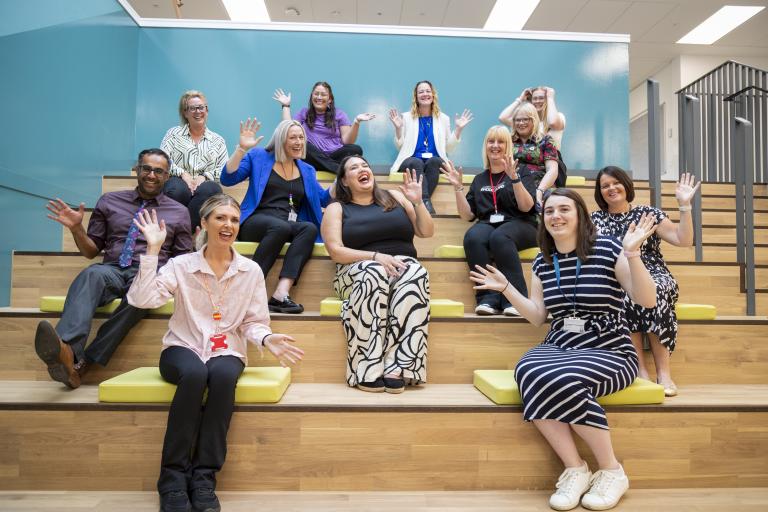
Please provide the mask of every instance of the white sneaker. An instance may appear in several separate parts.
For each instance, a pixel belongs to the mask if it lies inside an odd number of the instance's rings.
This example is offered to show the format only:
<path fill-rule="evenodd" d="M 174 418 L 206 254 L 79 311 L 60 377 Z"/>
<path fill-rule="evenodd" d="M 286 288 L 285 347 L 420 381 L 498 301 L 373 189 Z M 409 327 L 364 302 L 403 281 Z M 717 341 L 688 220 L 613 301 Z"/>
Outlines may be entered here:
<path fill-rule="evenodd" d="M 509 306 L 503 310 L 503 314 L 506 316 L 515 317 L 519 317 L 521 316 L 517 309 L 511 305 Z"/>
<path fill-rule="evenodd" d="M 581 496 L 589 489 L 591 474 L 585 461 L 582 466 L 566 468 L 560 476 L 557 482 L 555 493 L 551 495 L 549 502 L 551 508 L 562 511 L 570 510 L 578 506 Z"/>
<path fill-rule="evenodd" d="M 476 315 L 481 315 L 485 316 L 490 315 L 496 315 L 500 313 L 500 311 L 492 306 L 487 304 L 482 303 L 477 305 L 474 311 Z"/>
<path fill-rule="evenodd" d="M 614 507 L 629 488 L 629 482 L 622 466 L 614 470 L 600 470 L 595 472 L 591 480 L 591 486 L 589 490 L 583 497 L 581 501 L 582 506 L 591 510 L 606 510 Z"/>

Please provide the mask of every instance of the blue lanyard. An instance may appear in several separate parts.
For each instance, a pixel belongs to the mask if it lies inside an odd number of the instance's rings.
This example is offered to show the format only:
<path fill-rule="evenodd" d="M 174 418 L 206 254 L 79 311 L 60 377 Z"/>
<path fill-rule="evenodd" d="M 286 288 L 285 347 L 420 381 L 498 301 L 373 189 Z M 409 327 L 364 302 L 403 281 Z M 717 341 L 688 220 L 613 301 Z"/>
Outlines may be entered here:
<path fill-rule="evenodd" d="M 576 292 L 579 275 L 580 275 L 581 263 L 580 259 L 577 256 L 576 270 L 576 274 L 574 283 L 573 288 L 573 296 L 571 300 L 574 316 L 576 312 Z M 557 287 L 563 297 L 567 298 L 561 288 L 560 283 L 560 267 L 558 258 L 556 254 L 553 257 L 553 263 L 555 271 L 556 277 L 556 281 Z"/>

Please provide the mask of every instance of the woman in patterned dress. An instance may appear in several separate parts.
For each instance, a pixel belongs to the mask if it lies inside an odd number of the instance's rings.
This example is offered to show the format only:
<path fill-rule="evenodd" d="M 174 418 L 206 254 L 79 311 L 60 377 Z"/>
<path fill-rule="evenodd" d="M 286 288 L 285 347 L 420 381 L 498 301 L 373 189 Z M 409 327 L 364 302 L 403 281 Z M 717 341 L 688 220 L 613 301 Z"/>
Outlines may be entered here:
<path fill-rule="evenodd" d="M 624 315 L 623 299 L 625 291 L 638 303 L 651 308 L 655 302 L 655 286 L 639 255 L 640 244 L 655 230 L 651 216 L 644 216 L 629 228 L 622 243 L 613 238 L 597 236 L 581 195 L 568 189 L 556 189 L 544 197 L 543 219 L 539 226 L 539 244 L 542 251 L 533 262 L 530 299 L 519 293 L 498 269 L 479 267 L 469 275 L 479 288 L 501 291 L 523 316 L 535 325 L 542 325 L 552 315 L 551 327 L 543 343 L 528 351 L 517 364 L 515 376 L 523 402 L 524 418 L 534 424 L 565 465 L 549 504 L 555 510 L 570 510 L 580 503 L 588 509 L 603 510 L 614 507 L 628 488 L 628 479 L 614 454 L 605 412 L 595 398 L 619 391 L 633 383 L 637 372 L 637 356 L 631 343 Z M 574 441 L 573 432 L 583 439 L 600 466 L 593 476 L 579 454 Z"/>
<path fill-rule="evenodd" d="M 675 193 L 680 212 L 680 224 L 674 224 L 662 210 L 646 205 L 631 206 L 635 194 L 632 181 L 625 171 L 615 166 L 607 166 L 598 173 L 595 184 L 594 197 L 601 211 L 592 212 L 592 219 L 601 234 L 622 238 L 630 225 L 644 215 L 651 215 L 659 227 L 641 248 L 641 257 L 656 283 L 657 295 L 655 308 L 644 308 L 626 298 L 627 317 L 633 344 L 639 355 L 643 353 L 642 335 L 647 332 L 656 370 L 656 381 L 665 387 L 665 396 L 676 396 L 677 388 L 671 376 L 670 365 L 670 356 L 676 346 L 677 324 L 675 308 L 678 298 L 678 285 L 664 261 L 660 248 L 661 239 L 677 247 L 690 247 L 693 242 L 693 230 L 691 210 L 691 202 L 700 184 L 694 185 L 694 177 L 686 173 L 681 175 Z M 649 375 L 643 357 L 639 357 L 639 377 L 648 379 Z"/>
<path fill-rule="evenodd" d="M 422 200 L 422 178 L 417 179 L 415 172 L 407 169 L 404 175 L 404 185 L 398 190 L 386 191 L 378 188 L 368 162 L 360 156 L 350 156 L 341 161 L 336 187 L 336 201 L 326 208 L 321 228 L 321 232 L 331 259 L 336 262 L 335 292 L 342 298 L 342 321 L 349 349 L 346 374 L 347 385 L 366 391 L 400 393 L 407 383 L 417 384 L 426 382 L 426 362 L 429 309 L 429 275 L 417 259 L 412 237 L 432 237 L 434 230 L 433 221 Z"/>

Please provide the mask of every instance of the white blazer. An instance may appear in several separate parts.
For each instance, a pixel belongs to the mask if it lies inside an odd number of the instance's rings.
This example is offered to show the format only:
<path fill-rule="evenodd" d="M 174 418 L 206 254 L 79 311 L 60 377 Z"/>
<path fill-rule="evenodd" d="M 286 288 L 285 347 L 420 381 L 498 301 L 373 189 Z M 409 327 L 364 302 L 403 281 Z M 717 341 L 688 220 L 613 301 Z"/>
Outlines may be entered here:
<path fill-rule="evenodd" d="M 416 149 L 419 129 L 419 118 L 413 118 L 410 111 L 401 113 L 403 123 L 402 138 L 398 139 L 395 134 L 394 140 L 395 146 L 399 149 L 399 153 L 390 170 L 390 173 L 397 172 L 403 161 L 413 155 Z M 450 120 L 449 116 L 441 112 L 433 124 L 433 134 L 438 155 L 442 158 L 446 158 L 453 150 L 460 141 L 450 129 Z"/>

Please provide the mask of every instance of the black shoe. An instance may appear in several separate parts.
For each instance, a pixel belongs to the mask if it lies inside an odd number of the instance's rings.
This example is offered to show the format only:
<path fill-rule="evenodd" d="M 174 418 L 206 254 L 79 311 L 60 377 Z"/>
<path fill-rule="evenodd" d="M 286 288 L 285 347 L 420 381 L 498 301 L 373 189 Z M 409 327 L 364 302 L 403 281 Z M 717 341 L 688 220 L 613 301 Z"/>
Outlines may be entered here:
<path fill-rule="evenodd" d="M 198 488 L 191 491 L 191 495 L 190 497 L 192 505 L 192 509 L 196 512 L 219 512 L 221 509 L 220 503 L 213 489 L 211 488 Z"/>
<path fill-rule="evenodd" d="M 427 210 L 431 215 L 435 215 L 437 213 L 436 212 L 430 198 L 425 198 L 427 199 L 422 199 L 425 206 Z"/>
<path fill-rule="evenodd" d="M 160 495 L 160 512 L 189 512 L 192 510 L 188 495 L 186 491 L 170 491 Z"/>
<path fill-rule="evenodd" d="M 384 377 L 383 379 L 385 387 L 385 390 L 387 393 L 398 394 L 403 392 L 405 388 L 405 382 L 403 378 L 392 378 Z"/>
<path fill-rule="evenodd" d="M 385 385 L 384 380 L 381 376 L 372 382 L 359 382 L 356 387 L 361 390 L 368 392 L 381 392 L 385 391 Z"/>
<path fill-rule="evenodd" d="M 294 314 L 301 314 L 304 310 L 303 306 L 294 302 L 288 295 L 281 302 L 273 297 L 269 298 L 268 305 L 269 311 L 272 312 Z"/>

